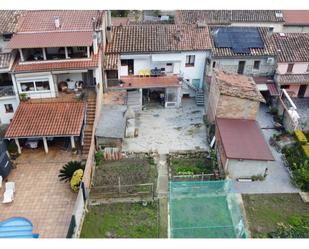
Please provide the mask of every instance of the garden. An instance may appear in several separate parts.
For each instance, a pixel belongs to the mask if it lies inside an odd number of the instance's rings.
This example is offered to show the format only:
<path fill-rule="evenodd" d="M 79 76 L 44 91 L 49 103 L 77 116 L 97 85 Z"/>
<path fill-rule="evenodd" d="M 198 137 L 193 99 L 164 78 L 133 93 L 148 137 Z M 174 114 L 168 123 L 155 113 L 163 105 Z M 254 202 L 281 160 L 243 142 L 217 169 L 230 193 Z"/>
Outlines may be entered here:
<path fill-rule="evenodd" d="M 298 194 L 261 194 L 247 195 L 248 194 L 242 196 L 252 238 L 309 238 L 309 207 L 308 203 L 304 203 Z"/>
<path fill-rule="evenodd" d="M 86 215 L 80 237 L 83 238 L 159 238 L 159 225 L 158 202 L 154 201 L 152 202 L 130 203 L 119 203 L 89 206 L 89 211 Z"/>

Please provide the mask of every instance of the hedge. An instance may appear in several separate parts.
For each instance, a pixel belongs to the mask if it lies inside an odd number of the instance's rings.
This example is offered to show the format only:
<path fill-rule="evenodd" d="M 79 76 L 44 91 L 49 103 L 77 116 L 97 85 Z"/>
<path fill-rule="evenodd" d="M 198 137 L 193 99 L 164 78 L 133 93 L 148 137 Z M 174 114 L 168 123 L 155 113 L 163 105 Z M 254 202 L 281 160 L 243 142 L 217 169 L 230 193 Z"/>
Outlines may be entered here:
<path fill-rule="evenodd" d="M 294 131 L 295 136 L 299 143 L 303 145 L 307 144 L 307 142 L 308 142 L 306 137 L 304 133 L 300 130 L 295 130 L 295 133 Z"/>
<path fill-rule="evenodd" d="M 302 150 L 303 148 L 304 153 L 309 160 L 309 145 L 302 145 Z"/>

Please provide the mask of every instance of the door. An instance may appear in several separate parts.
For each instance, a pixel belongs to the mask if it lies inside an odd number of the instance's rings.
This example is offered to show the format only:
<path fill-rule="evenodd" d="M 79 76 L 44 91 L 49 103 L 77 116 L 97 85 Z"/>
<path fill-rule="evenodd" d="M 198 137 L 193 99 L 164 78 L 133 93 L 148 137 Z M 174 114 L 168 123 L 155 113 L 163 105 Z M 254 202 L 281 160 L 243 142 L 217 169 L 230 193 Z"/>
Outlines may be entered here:
<path fill-rule="evenodd" d="M 243 74 L 244 73 L 245 65 L 245 61 L 239 61 L 237 73 L 239 74 Z"/>
<path fill-rule="evenodd" d="M 298 96 L 299 98 L 303 98 L 305 94 L 307 87 L 307 85 L 301 85 L 298 92 Z"/>

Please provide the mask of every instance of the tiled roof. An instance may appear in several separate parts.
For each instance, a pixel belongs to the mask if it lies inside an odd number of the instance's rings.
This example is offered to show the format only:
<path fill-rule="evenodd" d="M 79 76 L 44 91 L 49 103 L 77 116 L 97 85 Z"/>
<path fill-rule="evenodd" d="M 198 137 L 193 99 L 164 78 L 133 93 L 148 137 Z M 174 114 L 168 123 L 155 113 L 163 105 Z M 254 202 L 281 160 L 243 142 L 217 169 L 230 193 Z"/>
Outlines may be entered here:
<path fill-rule="evenodd" d="M 276 82 L 280 84 L 309 84 L 309 74 L 278 74 L 274 77 L 276 78 Z"/>
<path fill-rule="evenodd" d="M 222 24 L 229 24 L 235 22 L 283 22 L 283 17 L 276 17 L 276 12 L 280 12 L 282 11 L 270 10 L 178 10 L 176 16 L 176 22 L 180 24 L 193 24 L 199 22 L 204 22 L 208 24 L 213 24 L 217 25 Z"/>
<path fill-rule="evenodd" d="M 19 21 L 20 23 L 20 18 L 25 11 L 15 10 L 0 10 L 0 34 L 5 33 L 14 33 L 18 27 Z"/>
<path fill-rule="evenodd" d="M 258 90 L 256 85 L 252 77 L 250 77 L 233 73 L 221 71 L 215 71 L 214 73 L 214 77 L 211 78 L 215 81 L 218 86 L 219 90 L 222 95 L 226 95 L 236 97 L 262 102 L 266 102 L 265 101 L 261 94 Z"/>
<path fill-rule="evenodd" d="M 197 27 L 197 25 L 167 25 L 160 24 L 158 25 L 134 25 L 113 27 L 112 31 L 113 31 L 112 43 L 107 46 L 107 53 L 136 53 L 159 52 L 186 51 L 207 50 L 211 48 L 209 36 L 208 27 Z"/>
<path fill-rule="evenodd" d="M 230 159 L 256 160 L 269 161 L 274 161 L 272 154 L 268 146 L 256 121 L 254 120 L 236 119 L 232 119 L 218 118 L 216 122 L 226 157 Z"/>
<path fill-rule="evenodd" d="M 92 45 L 92 31 L 84 31 L 82 32 L 63 32 L 27 33 L 19 33 L 12 37 L 6 48 L 16 49 L 21 48 L 32 48 L 53 47 L 86 46 Z"/>
<path fill-rule="evenodd" d="M 111 54 L 106 54 L 104 60 L 104 70 L 118 70 L 118 66 L 120 63 L 120 55 L 118 54 L 113 53 Z"/>
<path fill-rule="evenodd" d="M 21 102 L 18 107 L 10 124 L 5 134 L 5 138 L 28 137 L 57 136 L 71 136 L 69 135 L 79 136 L 81 131 L 84 117 L 84 102 L 74 102 L 40 103 L 33 103 Z"/>
<path fill-rule="evenodd" d="M 10 66 L 10 64 L 13 58 L 13 54 L 11 53 L 0 53 L 0 69 L 9 68 Z"/>
<path fill-rule="evenodd" d="M 93 31 L 93 27 L 92 18 L 96 18 L 96 27 L 99 27 L 101 24 L 103 14 L 104 16 L 104 11 L 94 10 L 35 10 L 31 11 L 27 11 L 23 21 L 18 31 L 21 32 L 33 32 L 64 31 Z M 60 28 L 56 29 L 54 22 L 54 17 L 60 17 Z"/>
<path fill-rule="evenodd" d="M 92 54 L 90 59 L 84 58 L 86 59 L 75 59 L 56 61 L 43 61 L 32 63 L 20 63 L 20 62 L 19 58 L 16 59 L 12 67 L 12 71 L 15 72 L 28 72 L 47 71 L 69 69 L 85 69 L 98 67 L 100 59 L 100 52 L 99 50 L 97 54 Z"/>
<path fill-rule="evenodd" d="M 285 10 L 283 11 L 284 21 L 285 21 L 284 25 L 309 25 L 309 10 Z"/>
<path fill-rule="evenodd" d="M 275 56 L 276 51 L 274 46 L 271 40 L 271 36 L 268 36 L 268 28 L 266 27 L 257 27 L 264 45 L 264 48 L 250 48 L 250 54 L 244 54 L 236 53 L 230 48 L 216 48 L 213 35 L 212 32 L 221 26 L 214 26 L 210 28 L 210 33 L 212 48 L 212 52 L 214 57 L 226 57 L 243 55 L 244 56 Z"/>
<path fill-rule="evenodd" d="M 272 35 L 272 41 L 277 51 L 277 61 L 280 62 L 309 62 L 309 34 L 307 33 L 290 33 L 280 34 L 277 33 Z"/>
<path fill-rule="evenodd" d="M 177 76 L 169 76 L 149 77 L 128 76 L 124 76 L 120 78 L 121 82 L 123 85 L 118 87 L 118 86 L 113 88 L 122 89 L 127 89 L 146 88 L 154 88 L 175 87 L 180 87 L 180 81 Z"/>

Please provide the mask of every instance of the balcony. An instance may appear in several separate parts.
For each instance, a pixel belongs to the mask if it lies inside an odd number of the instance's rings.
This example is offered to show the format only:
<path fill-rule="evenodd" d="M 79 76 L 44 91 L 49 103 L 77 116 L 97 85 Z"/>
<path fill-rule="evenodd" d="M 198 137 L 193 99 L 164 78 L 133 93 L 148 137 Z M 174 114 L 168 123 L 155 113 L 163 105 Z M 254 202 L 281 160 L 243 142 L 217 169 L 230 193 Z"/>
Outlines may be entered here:
<path fill-rule="evenodd" d="M 0 97 L 2 97 L 15 96 L 15 92 L 13 86 L 0 86 Z"/>

